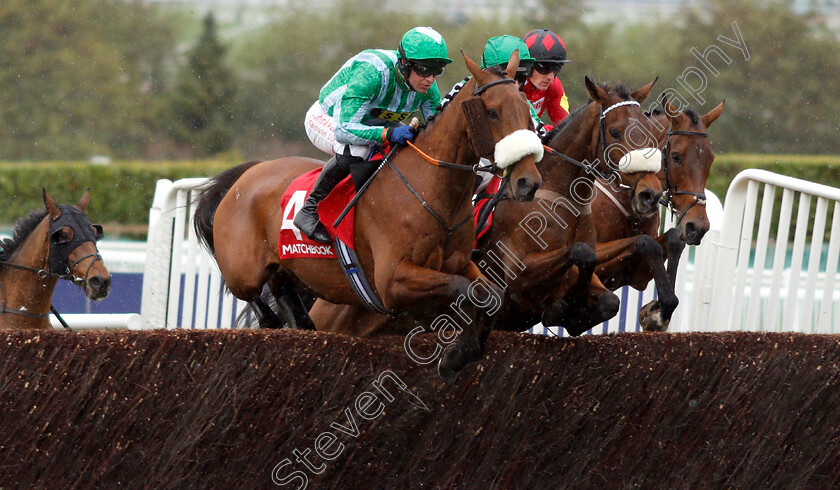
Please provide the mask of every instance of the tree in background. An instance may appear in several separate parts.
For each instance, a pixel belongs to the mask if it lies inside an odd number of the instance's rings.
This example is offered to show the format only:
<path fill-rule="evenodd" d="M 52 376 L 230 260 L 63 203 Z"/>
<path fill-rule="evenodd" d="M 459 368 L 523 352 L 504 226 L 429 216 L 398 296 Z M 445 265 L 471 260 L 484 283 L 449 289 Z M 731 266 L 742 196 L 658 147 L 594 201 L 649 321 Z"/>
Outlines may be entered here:
<path fill-rule="evenodd" d="M 233 138 L 232 126 L 235 112 L 234 102 L 235 90 L 233 75 L 223 64 L 224 49 L 217 37 L 215 21 L 211 12 L 204 19 L 204 29 L 196 47 L 188 53 L 188 64 L 180 71 L 172 103 L 172 108 L 176 123 L 173 126 L 173 134 L 178 142 L 188 145 L 199 155 L 214 155 L 230 149 Z"/>

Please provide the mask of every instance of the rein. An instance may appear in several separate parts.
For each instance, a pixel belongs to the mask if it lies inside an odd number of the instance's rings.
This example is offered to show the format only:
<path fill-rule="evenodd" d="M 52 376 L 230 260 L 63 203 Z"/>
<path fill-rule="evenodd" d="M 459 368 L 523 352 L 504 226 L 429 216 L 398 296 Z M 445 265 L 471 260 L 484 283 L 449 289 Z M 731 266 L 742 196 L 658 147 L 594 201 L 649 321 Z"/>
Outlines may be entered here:
<path fill-rule="evenodd" d="M 704 132 L 690 131 L 673 131 L 669 130 L 667 134 L 663 159 L 663 165 L 665 173 L 665 180 L 666 192 L 663 198 L 663 204 L 671 211 L 672 216 L 678 214 L 672 197 L 678 195 L 690 195 L 695 197 L 692 203 L 677 217 L 676 224 L 678 225 L 690 209 L 699 204 L 705 206 L 706 198 L 705 193 L 701 192 L 681 191 L 676 188 L 676 185 L 671 176 L 670 165 L 671 160 L 670 143 L 670 137 L 674 135 L 708 137 L 708 133 Z"/>
<path fill-rule="evenodd" d="M 451 237 L 459 228 L 473 219 L 472 213 L 468 213 L 467 218 L 450 227 L 447 222 L 437 213 L 433 210 L 431 206 L 416 190 L 405 177 L 387 157 L 382 164 L 387 163 L 394 172 L 400 179 L 411 193 L 441 226 L 445 231 L 446 235 L 443 249 L 445 254 Z M 407 141 L 407 145 L 415 151 L 425 160 L 435 166 L 460 170 L 469 171 L 475 173 L 482 171 L 497 174 L 495 164 L 488 166 L 481 166 L 477 164 L 473 166 L 442 161 L 442 160 L 431 157 L 422 151 L 411 142 Z M 473 93 L 473 97 L 478 97 L 488 89 L 494 86 L 511 83 L 516 83 L 515 79 L 507 78 L 502 78 L 477 87 Z M 508 177 L 509 169 L 505 168 L 502 176 L 507 183 Z"/>

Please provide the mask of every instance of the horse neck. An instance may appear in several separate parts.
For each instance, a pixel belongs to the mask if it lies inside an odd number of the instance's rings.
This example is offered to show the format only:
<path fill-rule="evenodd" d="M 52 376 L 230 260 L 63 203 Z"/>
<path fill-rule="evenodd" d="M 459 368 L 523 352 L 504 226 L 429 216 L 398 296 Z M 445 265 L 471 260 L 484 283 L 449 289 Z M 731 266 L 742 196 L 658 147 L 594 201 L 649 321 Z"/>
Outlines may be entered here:
<path fill-rule="evenodd" d="M 597 138 L 598 124 L 598 113 L 596 104 L 590 103 L 584 110 L 574 115 L 561 132 L 552 139 L 549 146 L 558 152 L 581 162 L 594 163 L 596 151 L 595 147 L 597 139 L 592 139 L 593 132 Z M 577 166 L 555 157 L 541 160 L 537 165 L 539 170 L 544 179 L 543 188 L 564 194 L 569 192 L 568 185 L 577 178 L 584 178 L 588 180 L 593 180 L 592 174 Z"/>
<path fill-rule="evenodd" d="M 56 278 L 52 277 L 40 280 L 36 271 L 24 270 L 6 266 L 0 268 L 0 286 L 3 296 L 0 300 L 5 302 L 6 307 L 18 309 L 22 306 L 29 312 L 37 314 L 46 314 L 49 310 L 52 295 L 57 282 Z M 47 217 L 31 232 L 7 262 L 35 269 L 42 270 L 47 270 L 49 246 L 48 237 L 49 217 Z M 20 321 L 25 318 L 28 323 L 41 321 L 37 319 L 20 316 L 16 321 Z M 13 317 L 18 315 L 3 314 L 2 317 Z M 7 323 L 10 318 L 4 318 Z"/>
<path fill-rule="evenodd" d="M 441 209 L 451 209 L 456 210 L 465 203 L 471 203 L 471 196 L 476 176 L 474 172 L 463 170 L 439 167 L 429 163 L 411 148 L 403 148 L 393 162 L 417 190 L 422 192 L 425 198 L 430 202 L 434 200 Z M 472 93 L 473 87 L 469 82 L 462 90 L 448 105 L 445 110 L 438 113 L 433 121 L 419 134 L 414 143 L 425 154 L 440 161 L 472 166 L 478 164 L 480 159 L 474 152 L 469 144 L 465 118 L 457 108 L 466 94 Z"/>

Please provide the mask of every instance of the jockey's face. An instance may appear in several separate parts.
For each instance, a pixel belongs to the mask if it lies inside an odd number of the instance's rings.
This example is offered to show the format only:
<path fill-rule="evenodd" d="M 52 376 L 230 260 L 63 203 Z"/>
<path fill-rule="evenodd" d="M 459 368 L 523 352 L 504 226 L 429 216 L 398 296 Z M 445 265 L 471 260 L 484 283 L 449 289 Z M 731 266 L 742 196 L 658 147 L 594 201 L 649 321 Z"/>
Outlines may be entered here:
<path fill-rule="evenodd" d="M 416 92 L 424 94 L 428 91 L 435 79 L 435 75 L 422 76 L 417 73 L 413 68 L 410 72 L 408 82 L 410 86 L 414 88 Z"/>

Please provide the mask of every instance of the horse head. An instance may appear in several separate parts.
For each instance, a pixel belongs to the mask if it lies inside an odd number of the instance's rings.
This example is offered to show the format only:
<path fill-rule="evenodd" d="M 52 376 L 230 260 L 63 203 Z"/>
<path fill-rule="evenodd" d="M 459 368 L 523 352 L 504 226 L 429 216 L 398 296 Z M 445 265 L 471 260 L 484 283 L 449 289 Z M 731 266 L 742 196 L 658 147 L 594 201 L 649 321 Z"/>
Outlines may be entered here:
<path fill-rule="evenodd" d="M 76 205 L 58 205 L 43 188 L 43 199 L 48 213 L 49 231 L 49 250 L 48 267 L 51 272 L 61 275 L 70 274 L 75 277 L 74 281 L 82 286 L 87 297 L 93 300 L 104 299 L 109 293 L 111 282 L 111 276 L 104 264 L 96 246 L 96 241 L 102 238 L 102 226 L 91 224 L 85 212 L 90 200 L 90 189 L 88 188 Z"/>
<path fill-rule="evenodd" d="M 704 115 L 700 116 L 692 110 L 678 111 L 666 98 L 663 102 L 664 113 L 671 125 L 667 135 L 662 169 L 660 175 L 665 184 L 671 206 L 677 217 L 679 237 L 688 245 L 698 245 L 710 226 L 705 205 L 705 187 L 715 155 L 711 148 L 707 129 L 722 113 L 724 101 Z"/>
<path fill-rule="evenodd" d="M 462 103 L 470 139 L 477 155 L 491 158 L 496 168 L 509 178 L 509 191 L 516 201 L 532 201 L 537 190 L 543 182 L 536 165 L 543 155 L 543 146 L 533 129 L 528 101 L 520 91 L 514 77 L 519 64 L 519 52 L 514 50 L 504 71 L 500 71 L 489 68 L 485 70 L 464 54 L 464 59 L 476 85 L 472 99 Z"/>
<path fill-rule="evenodd" d="M 631 192 L 631 207 L 636 219 L 646 219 L 658 211 L 658 203 L 664 189 L 656 174 L 660 169 L 662 156 L 658 146 L 654 128 L 641 109 L 641 104 L 648 96 L 659 77 L 631 92 L 619 83 L 612 91 L 586 77 L 585 83 L 590 96 L 600 107 L 599 131 L 591 136 L 597 153 L 598 166 L 615 176 L 614 186 Z"/>

